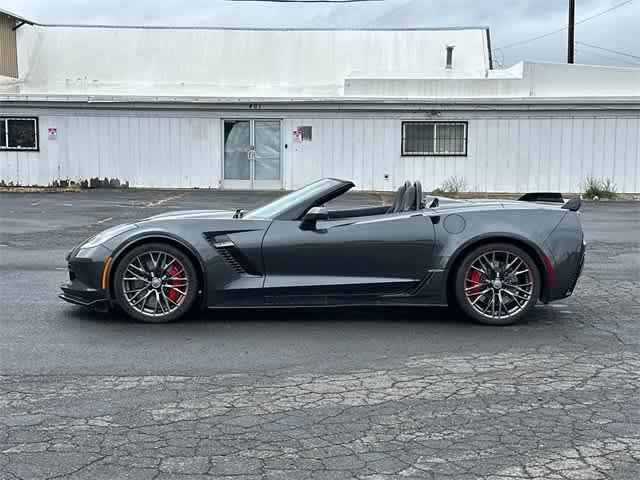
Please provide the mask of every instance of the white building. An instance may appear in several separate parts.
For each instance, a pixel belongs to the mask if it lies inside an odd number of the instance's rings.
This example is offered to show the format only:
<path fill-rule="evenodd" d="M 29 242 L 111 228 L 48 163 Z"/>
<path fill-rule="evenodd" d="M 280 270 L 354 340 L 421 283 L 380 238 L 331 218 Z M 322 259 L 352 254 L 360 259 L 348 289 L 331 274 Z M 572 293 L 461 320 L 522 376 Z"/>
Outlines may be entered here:
<path fill-rule="evenodd" d="M 280 30 L 40 25 L 0 10 L 0 180 L 6 184 L 47 185 L 60 180 L 115 179 L 136 187 L 294 189 L 320 177 L 331 176 L 352 179 L 363 190 L 392 190 L 407 179 L 420 179 L 428 190 L 455 176 L 463 178 L 470 190 L 481 192 L 579 191 L 587 177 L 612 178 L 621 192 L 640 193 L 640 69 L 581 66 L 524 62 L 506 70 L 493 70 L 488 28 L 458 28 L 434 30 Z"/>

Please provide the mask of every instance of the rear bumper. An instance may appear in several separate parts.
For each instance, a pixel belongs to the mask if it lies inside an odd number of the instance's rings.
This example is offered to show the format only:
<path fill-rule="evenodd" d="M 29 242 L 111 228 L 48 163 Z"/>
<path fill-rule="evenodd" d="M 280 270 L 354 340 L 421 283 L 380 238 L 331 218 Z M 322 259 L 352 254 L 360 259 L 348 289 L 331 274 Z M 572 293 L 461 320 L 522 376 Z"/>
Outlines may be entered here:
<path fill-rule="evenodd" d="M 569 290 L 566 292 L 568 297 L 572 294 L 582 273 L 585 261 L 586 255 L 586 245 L 583 241 L 582 251 L 581 249 L 579 264 L 575 274 L 571 282 Z"/>
<path fill-rule="evenodd" d="M 562 268 L 556 271 L 556 285 L 550 289 L 550 294 L 547 301 L 553 301 L 563 299 L 572 295 L 576 287 L 578 281 L 583 269 L 586 256 L 586 245 L 583 243 L 580 251 L 575 254 L 568 257 L 568 260 L 563 263 Z"/>

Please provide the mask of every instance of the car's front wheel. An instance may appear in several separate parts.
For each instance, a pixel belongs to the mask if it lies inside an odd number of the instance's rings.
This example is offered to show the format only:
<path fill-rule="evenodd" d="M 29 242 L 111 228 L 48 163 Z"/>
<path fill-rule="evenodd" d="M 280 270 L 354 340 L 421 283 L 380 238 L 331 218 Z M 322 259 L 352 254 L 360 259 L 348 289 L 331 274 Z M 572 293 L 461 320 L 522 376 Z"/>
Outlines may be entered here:
<path fill-rule="evenodd" d="M 126 254 L 118 263 L 114 276 L 114 290 L 117 303 L 128 315 L 137 320 L 152 323 L 162 323 L 176 320 L 189 311 L 197 296 L 198 287 L 196 270 L 191 259 L 180 250 L 168 244 L 150 243 L 136 247 Z"/>
<path fill-rule="evenodd" d="M 494 243 L 481 246 L 468 253 L 462 261 L 457 271 L 455 281 L 455 291 L 457 302 L 465 314 L 477 322 L 490 325 L 508 325 L 516 322 L 530 311 L 536 303 L 540 295 L 541 277 L 535 262 L 527 252 L 517 246 L 506 243 Z"/>

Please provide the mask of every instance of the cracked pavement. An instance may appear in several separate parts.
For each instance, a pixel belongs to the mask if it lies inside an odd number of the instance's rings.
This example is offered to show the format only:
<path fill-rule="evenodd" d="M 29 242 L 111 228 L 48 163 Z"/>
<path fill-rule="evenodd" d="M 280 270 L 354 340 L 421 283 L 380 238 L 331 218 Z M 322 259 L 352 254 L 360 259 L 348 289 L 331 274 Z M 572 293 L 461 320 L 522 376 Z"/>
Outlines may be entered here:
<path fill-rule="evenodd" d="M 350 478 L 376 480 L 404 478 L 515 480 L 640 479 L 640 233 L 634 225 L 640 217 L 640 204 L 586 205 L 583 219 L 589 247 L 584 274 L 573 297 L 551 305 L 538 307 L 524 322 L 507 328 L 475 326 L 447 309 L 395 308 L 228 311 L 198 315 L 178 324 L 149 326 L 130 322 L 118 314 L 101 315 L 63 304 L 55 298 L 57 284 L 64 280 L 64 252 L 76 242 L 105 226 L 175 208 L 228 208 L 262 202 L 261 196 L 191 192 L 177 198 L 169 192 L 93 192 L 85 194 L 0 195 L 0 269 L 3 273 L 0 357 L 0 479 L 186 479 L 223 478 L 298 479 Z M 349 202 L 372 201 L 365 196 L 353 196 Z"/>

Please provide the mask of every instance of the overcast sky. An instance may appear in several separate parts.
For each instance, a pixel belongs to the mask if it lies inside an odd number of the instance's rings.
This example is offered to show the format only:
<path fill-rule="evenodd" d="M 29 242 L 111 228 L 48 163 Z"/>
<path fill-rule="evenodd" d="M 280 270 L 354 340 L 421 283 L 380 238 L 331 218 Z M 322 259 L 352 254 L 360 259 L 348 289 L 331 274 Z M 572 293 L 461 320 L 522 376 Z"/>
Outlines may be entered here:
<path fill-rule="evenodd" d="M 277 27 L 347 27 L 351 28 L 406 27 L 490 26 L 496 63 L 508 66 L 522 59 L 562 62 L 566 60 L 566 30 L 540 40 L 508 48 L 501 47 L 564 27 L 567 23 L 568 0 L 386 0 L 376 2 L 339 4 L 287 4 L 224 0 L 0 0 L 0 7 L 41 23 L 198 26 Z M 640 57 L 640 0 L 633 0 L 629 4 L 577 26 L 576 41 Z M 627 57 L 577 44 L 577 63 L 613 65 L 640 67 L 640 58 Z M 577 0 L 577 21 L 586 18 L 621 3 L 625 0 Z"/>

